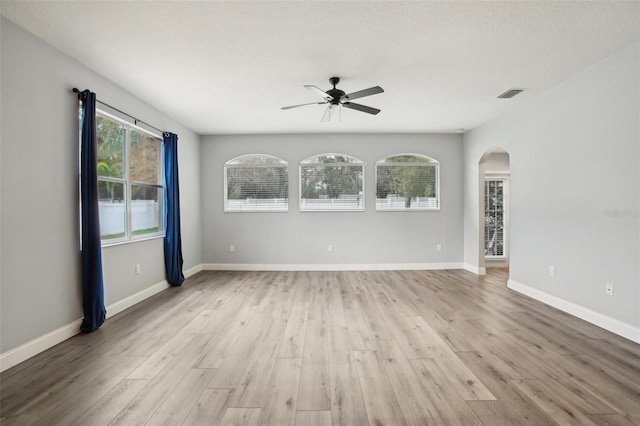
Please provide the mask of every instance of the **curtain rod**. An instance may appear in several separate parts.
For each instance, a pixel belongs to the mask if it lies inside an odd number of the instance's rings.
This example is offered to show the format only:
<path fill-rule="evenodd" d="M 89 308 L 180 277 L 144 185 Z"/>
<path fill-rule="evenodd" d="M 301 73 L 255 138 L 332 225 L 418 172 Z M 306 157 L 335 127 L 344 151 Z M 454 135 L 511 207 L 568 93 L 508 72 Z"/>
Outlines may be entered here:
<path fill-rule="evenodd" d="M 106 103 L 96 99 L 96 103 L 97 102 L 114 110 L 134 120 L 134 124 L 137 125 L 141 123 L 159 132 L 164 135 L 165 133 L 169 133 L 157 128 L 157 127 L 153 126 L 146 122 L 135 117 L 125 112 Z M 74 93 L 78 94 L 78 96 L 82 95 L 82 91 L 74 87 L 72 90 Z"/>

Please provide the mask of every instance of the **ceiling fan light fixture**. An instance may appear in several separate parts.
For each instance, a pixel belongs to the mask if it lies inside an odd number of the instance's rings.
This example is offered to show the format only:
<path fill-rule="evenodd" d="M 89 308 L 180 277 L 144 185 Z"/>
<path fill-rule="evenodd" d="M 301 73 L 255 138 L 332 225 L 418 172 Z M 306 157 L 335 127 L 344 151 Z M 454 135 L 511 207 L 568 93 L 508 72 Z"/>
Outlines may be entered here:
<path fill-rule="evenodd" d="M 341 105 L 337 104 L 330 103 L 327 107 L 322 117 L 321 122 L 341 122 Z"/>

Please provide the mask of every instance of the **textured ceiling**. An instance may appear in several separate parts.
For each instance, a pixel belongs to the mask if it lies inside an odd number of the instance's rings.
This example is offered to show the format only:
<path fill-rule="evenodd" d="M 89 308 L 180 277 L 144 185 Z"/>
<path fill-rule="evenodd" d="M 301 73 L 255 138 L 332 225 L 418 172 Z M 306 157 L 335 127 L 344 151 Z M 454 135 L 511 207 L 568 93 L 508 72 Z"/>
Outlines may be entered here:
<path fill-rule="evenodd" d="M 298 1 L 274 2 L 38 1 L 1 1 L 3 15 L 200 134 L 344 132 L 448 132 L 476 127 L 640 38 L 639 3 L 635 1 L 469 2 L 316 2 Z M 319 104 L 283 112 L 279 107 L 322 100 L 302 87 L 307 83 L 329 90 L 329 76 L 341 76 L 340 89 L 351 92 L 380 84 L 386 92 L 357 101 L 383 110 L 376 116 L 343 109 L 341 123 L 319 123 L 324 107 Z M 529 89 L 512 100 L 500 100 L 495 97 L 510 87 Z M 108 94 L 97 94 L 108 102 Z"/>

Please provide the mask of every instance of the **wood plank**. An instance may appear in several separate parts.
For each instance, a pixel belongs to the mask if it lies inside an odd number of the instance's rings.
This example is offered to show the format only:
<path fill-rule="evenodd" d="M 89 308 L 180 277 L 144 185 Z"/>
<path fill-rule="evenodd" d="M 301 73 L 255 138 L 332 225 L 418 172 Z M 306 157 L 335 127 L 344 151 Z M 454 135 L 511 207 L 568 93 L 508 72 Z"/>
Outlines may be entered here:
<path fill-rule="evenodd" d="M 298 303 L 293 306 L 287 322 L 280 351 L 278 356 L 281 358 L 302 358 L 304 347 L 308 313 L 308 303 Z"/>
<path fill-rule="evenodd" d="M 16 395 L 11 393 L 5 392 L 2 388 L 7 389 L 14 386 L 18 386 L 24 389 L 36 383 L 39 383 L 54 371 L 59 371 L 61 367 L 74 362 L 83 356 L 85 352 L 93 350 L 90 346 L 69 343 L 74 339 L 70 339 L 54 347 L 56 351 L 49 351 L 43 352 L 1 373 L 0 404 L 3 408 L 8 406 L 9 398 Z"/>
<path fill-rule="evenodd" d="M 497 333 L 491 331 L 487 332 L 472 321 L 464 321 L 460 326 L 460 330 L 474 346 L 476 351 L 490 357 L 496 361 L 496 365 L 506 374 L 513 379 L 529 379 L 536 378 L 539 370 L 539 365 L 549 361 L 546 355 L 541 358 L 517 342 L 512 334 L 507 332 Z"/>
<path fill-rule="evenodd" d="M 547 374 L 567 379 L 575 383 L 582 390 L 591 394 L 624 416 L 629 418 L 636 423 L 640 425 L 640 404 L 637 403 L 640 398 L 640 394 L 632 388 L 628 387 L 626 381 L 621 383 L 610 375 L 601 365 L 595 363 L 589 358 L 585 356 L 560 356 L 554 358 L 550 364 L 546 364 L 544 370 Z"/>
<path fill-rule="evenodd" d="M 238 377 L 235 387 L 235 391 L 231 400 L 230 405 L 236 407 L 251 407 L 262 408 L 268 397 L 267 392 L 269 388 L 270 376 L 276 362 L 280 344 L 286 323 L 283 319 L 272 319 L 268 328 L 262 339 L 254 343 L 257 349 L 247 361 L 246 366 Z"/>
<path fill-rule="evenodd" d="M 125 379 L 118 384 L 80 416 L 70 424 L 74 426 L 83 426 L 88 425 L 97 426 L 108 425 L 124 408 L 131 401 L 141 392 L 151 380 L 133 380 Z"/>
<path fill-rule="evenodd" d="M 297 411 L 295 418 L 295 426 L 332 426 L 331 419 L 331 411 Z"/>
<path fill-rule="evenodd" d="M 455 352 L 461 352 L 472 351 L 477 348 L 469 342 L 463 333 L 460 332 L 459 327 L 460 320 L 447 320 L 443 318 L 434 310 L 423 310 L 421 315 L 424 319 L 446 344 Z"/>
<path fill-rule="evenodd" d="M 428 393 L 420 381 L 416 380 L 416 376 L 415 372 L 408 361 L 402 356 L 402 352 L 393 341 L 386 341 L 384 346 L 384 352 L 389 356 L 383 357 L 382 362 L 392 388 L 396 396 L 402 412 L 409 426 L 418 426 L 436 424 L 444 424 L 447 422 L 440 415 L 438 409 L 430 398 Z"/>
<path fill-rule="evenodd" d="M 95 382 L 96 379 L 111 374 L 111 369 L 114 369 L 114 374 L 122 374 L 116 368 L 125 357 L 126 348 L 120 345 L 107 352 L 113 357 L 110 359 L 104 356 L 97 356 L 103 364 L 94 365 L 85 361 L 74 363 L 79 368 L 76 372 L 70 371 L 65 367 L 64 369 L 67 373 L 62 376 L 61 380 L 51 383 L 45 379 L 43 383 L 47 385 L 39 388 L 34 385 L 32 399 L 22 400 L 22 404 L 14 406 L 16 411 L 3 409 L 4 423 L 11 424 L 34 424 L 48 414 L 67 399 L 77 395 L 82 395 L 84 388 Z M 9 399 L 11 408 L 21 399 L 17 398 L 13 400 Z M 141 358 L 137 358 L 137 365 L 142 360 Z M 127 369 L 130 364 L 126 363 Z M 130 372 L 130 367 L 126 374 Z"/>
<path fill-rule="evenodd" d="M 297 406 L 299 410 L 329 410 L 330 406 L 330 385 L 328 351 L 328 334 L 326 325 L 324 321 L 314 320 L 309 320 L 307 325 L 304 350 L 303 353 L 301 374 L 299 386 Z"/>
<path fill-rule="evenodd" d="M 209 344 L 203 353 L 202 358 L 195 363 L 200 368 L 219 368 L 227 357 L 235 343 L 255 312 L 256 308 L 252 306 L 249 306 L 240 308 L 233 312 L 223 311 L 218 311 L 222 315 L 226 317 L 218 326 Z"/>
<path fill-rule="evenodd" d="M 326 321 L 329 326 L 345 326 L 346 324 L 342 295 L 340 285 L 337 281 L 336 272 L 324 272 L 327 285 L 324 295 L 325 297 Z"/>
<path fill-rule="evenodd" d="M 283 358 L 277 360 L 272 373 L 268 392 L 269 396 L 262 409 L 258 425 L 265 425 L 293 426 L 295 421 L 298 389 L 298 384 L 300 379 L 301 367 L 301 359 Z"/>
<path fill-rule="evenodd" d="M 86 386 L 79 390 L 74 395 L 69 395 L 65 392 L 56 393 L 54 398 L 50 398 L 49 402 L 55 408 L 37 422 L 41 425 L 70 424 L 103 397 L 123 380 L 124 380 L 128 373 L 140 365 L 144 358 L 140 357 L 124 357 L 115 368 L 105 371 Z M 17 423 L 30 424 L 36 423 L 34 421 L 27 418 L 18 419 Z M 40 410 L 28 410 L 28 415 L 32 417 Z M 41 408 L 46 405 L 40 405 Z"/>
<path fill-rule="evenodd" d="M 458 357 L 480 378 L 485 385 L 496 397 L 501 404 L 500 409 L 504 409 L 508 412 L 509 418 L 513 420 L 513 424 L 521 423 L 535 425 L 554 424 L 553 420 L 541 409 L 536 405 L 531 403 L 530 399 L 511 383 L 511 378 L 502 366 L 502 362 L 491 354 L 482 354 L 475 352 L 467 352 L 463 353 L 457 353 Z M 467 406 L 478 409 L 484 406 L 480 404 L 472 404 L 468 400 Z M 485 405 L 485 410 L 496 407 L 489 405 Z M 478 417 L 482 419 L 481 414 L 485 411 L 480 411 Z M 505 416 L 501 412 L 500 419 Z"/>
<path fill-rule="evenodd" d="M 271 321 L 266 314 L 262 313 L 256 312 L 251 318 L 227 353 L 225 358 L 218 368 L 218 370 L 208 387 L 211 388 L 235 388 L 249 361 L 256 356 L 259 346 L 257 343 L 264 339 L 264 335 L 270 331 Z"/>
<path fill-rule="evenodd" d="M 176 356 L 195 336 L 191 334 L 182 333 L 178 333 L 169 340 L 150 356 L 145 358 L 141 365 L 129 374 L 128 379 L 142 379 L 151 380 L 170 363 L 174 360 Z"/>
<path fill-rule="evenodd" d="M 185 426 L 216 425 L 221 424 L 224 414 L 233 391 L 232 389 L 204 389 L 183 424 Z"/>
<path fill-rule="evenodd" d="M 368 418 L 356 365 L 351 349 L 348 330 L 344 327 L 330 327 L 328 345 L 329 351 L 331 396 L 330 394 L 332 426 L 369 425 Z"/>
<path fill-rule="evenodd" d="M 310 286 L 309 319 L 323 320 L 326 319 L 325 297 L 326 287 L 326 282 L 321 278 L 323 278 L 320 272 L 305 272 L 305 278 L 310 281 Z"/>
<path fill-rule="evenodd" d="M 490 401 L 471 400 L 466 402 L 474 414 L 484 425 L 499 426 L 512 426 L 518 424 L 530 424 L 534 425 L 536 423 L 528 423 L 522 419 L 515 418 L 510 411 L 506 409 L 502 402 L 496 400 Z"/>
<path fill-rule="evenodd" d="M 545 385 L 542 381 L 536 380 L 516 380 L 512 382 L 536 404 L 558 423 L 570 425 L 596 425 L 588 417 L 573 405 L 572 401 L 555 397 L 557 396 L 550 387 Z"/>
<path fill-rule="evenodd" d="M 176 387 L 155 412 L 146 425 L 162 425 L 171 426 L 183 423 L 196 403 L 210 381 L 216 371 L 212 369 L 191 369 L 186 374 L 184 378 Z"/>
<path fill-rule="evenodd" d="M 275 300 L 274 306 L 271 310 L 272 317 L 278 319 L 285 319 L 289 318 L 294 301 L 296 290 L 294 280 L 294 274 L 291 272 L 279 272 L 277 276 L 279 280 L 278 291 L 274 294 Z"/>
<path fill-rule="evenodd" d="M 378 348 L 375 334 L 373 328 L 376 324 L 370 320 L 370 314 L 364 310 L 357 296 L 355 289 L 362 284 L 356 280 L 357 275 L 353 274 L 348 274 L 348 285 L 343 286 L 343 293 L 345 312 L 345 319 L 349 333 L 352 347 L 356 350 L 375 350 Z"/>
<path fill-rule="evenodd" d="M 257 426 L 261 413 L 261 408 L 239 408 L 231 407 L 226 410 L 220 424 L 222 426 Z"/>
<path fill-rule="evenodd" d="M 428 396 L 428 398 L 436 408 L 440 417 L 453 424 L 468 425 L 481 425 L 480 421 L 473 413 L 462 396 L 454 385 L 448 380 L 447 376 L 438 366 L 435 359 L 416 359 L 409 361 Z"/>
<path fill-rule="evenodd" d="M 113 421 L 114 424 L 143 424 L 149 420 L 154 413 L 174 390 L 193 366 L 194 362 L 204 349 L 212 336 L 208 334 L 198 334 L 179 352 L 173 361 L 169 364 L 146 386 L 145 391 L 138 395 L 125 407 Z"/>
<path fill-rule="evenodd" d="M 298 409 L 303 410 L 329 410 L 331 405 L 331 396 L 329 369 L 328 364 L 317 363 L 313 364 L 303 361 L 298 394 Z"/>
<path fill-rule="evenodd" d="M 308 305 L 311 299 L 311 280 L 307 277 L 305 273 L 301 271 L 293 272 L 293 283 L 295 290 L 295 295 L 293 301 L 294 305 L 299 304 L 304 304 Z"/>
<path fill-rule="evenodd" d="M 629 418 L 619 414 L 593 414 L 591 415 L 586 415 L 589 419 L 599 426 L 637 426 L 638 423 L 634 422 Z"/>
<path fill-rule="evenodd" d="M 371 351 L 354 351 L 354 355 L 366 408 L 370 424 L 379 425 L 391 425 L 398 426 L 407 424 L 395 395 L 391 389 L 391 386 L 383 367 L 377 357 L 376 353 Z"/>

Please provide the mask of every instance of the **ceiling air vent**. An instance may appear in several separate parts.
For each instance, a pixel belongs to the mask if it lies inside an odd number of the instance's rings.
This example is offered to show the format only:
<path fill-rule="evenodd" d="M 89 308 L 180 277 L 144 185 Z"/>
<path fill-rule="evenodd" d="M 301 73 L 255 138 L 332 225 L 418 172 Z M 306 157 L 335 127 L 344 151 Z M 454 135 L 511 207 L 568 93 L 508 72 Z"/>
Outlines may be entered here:
<path fill-rule="evenodd" d="M 497 98 L 502 99 L 508 99 L 513 97 L 519 94 L 525 90 L 523 89 L 510 89 L 506 91 L 498 96 Z"/>

